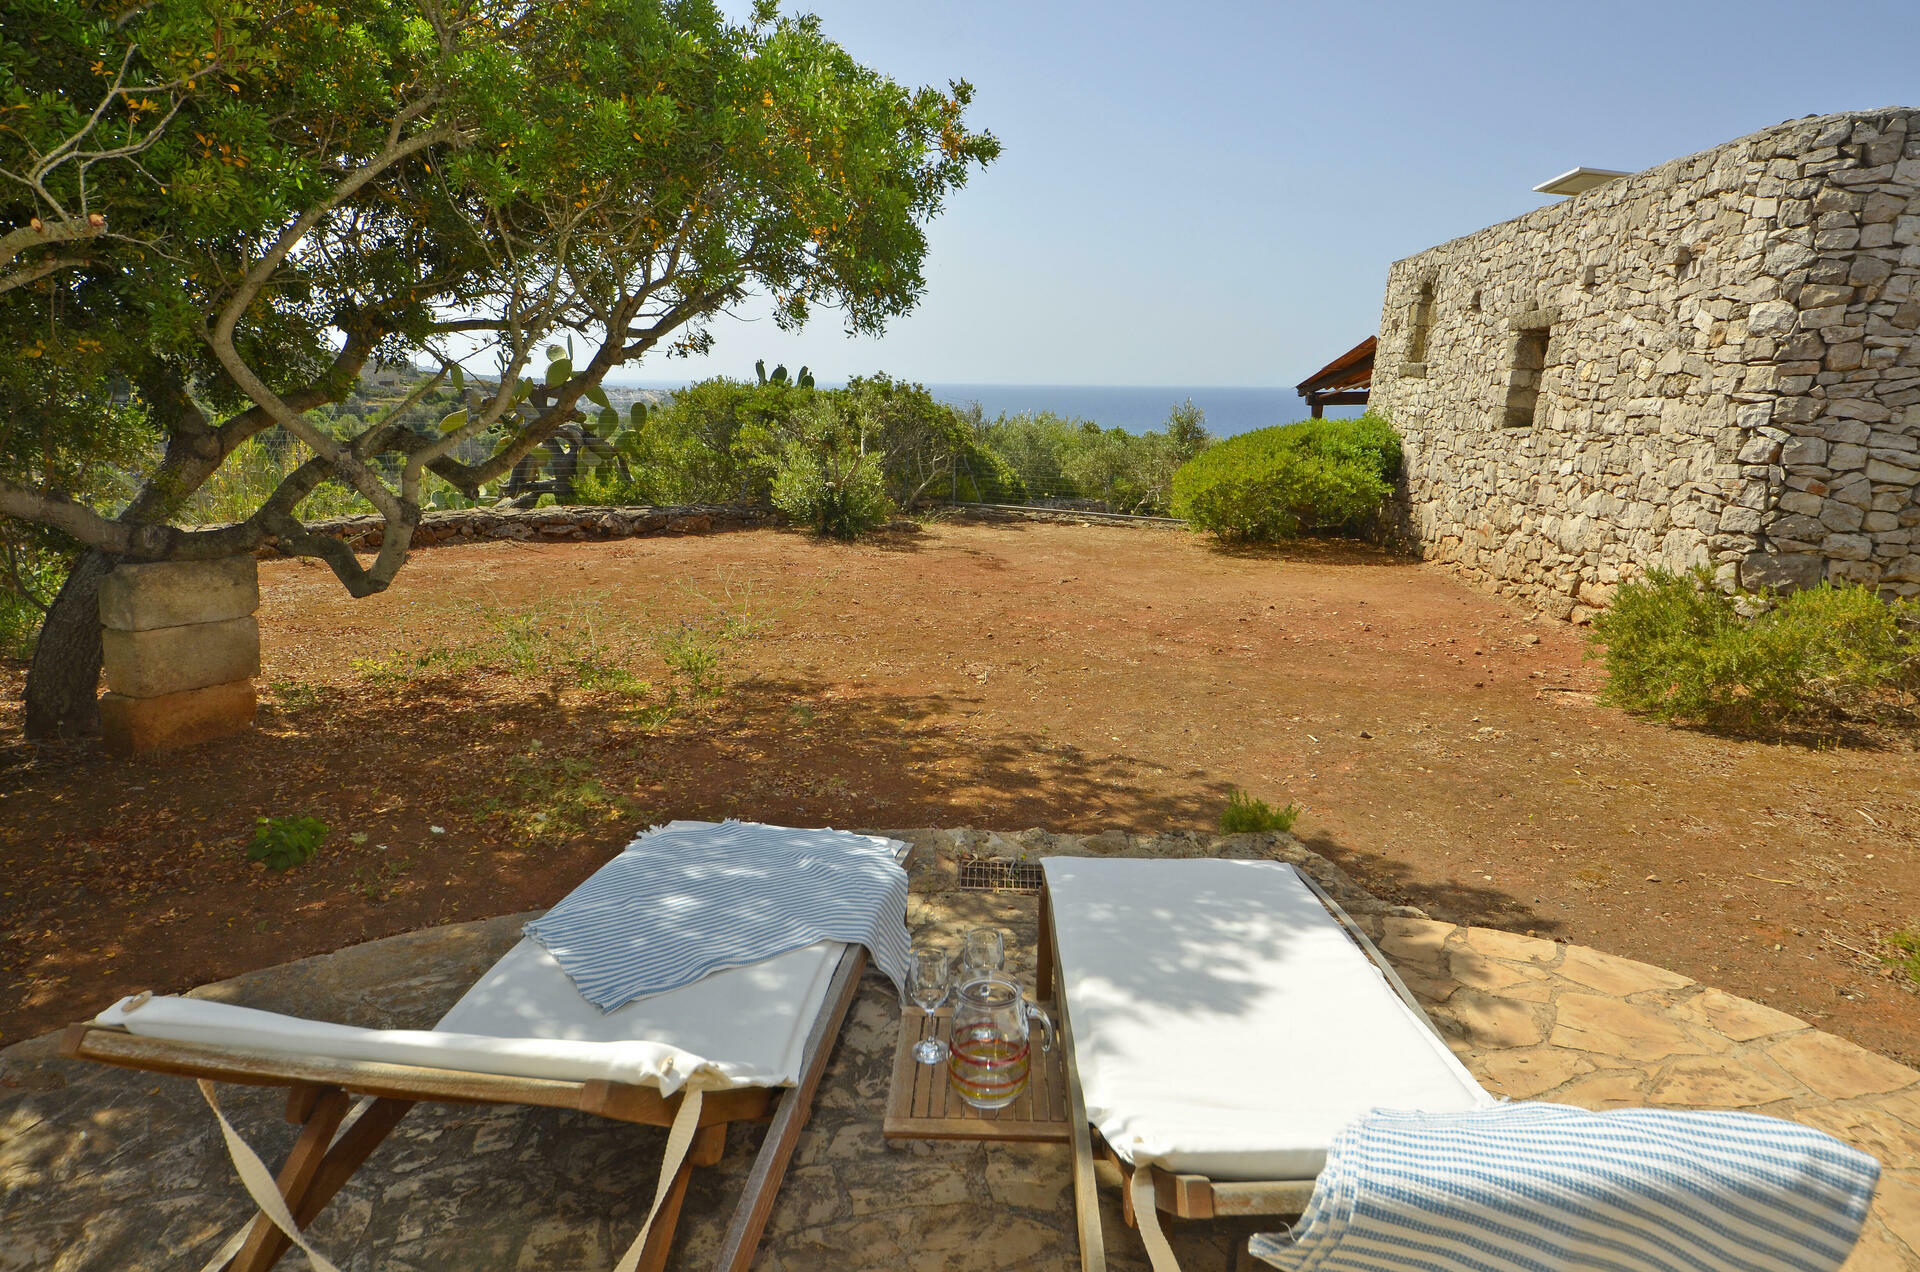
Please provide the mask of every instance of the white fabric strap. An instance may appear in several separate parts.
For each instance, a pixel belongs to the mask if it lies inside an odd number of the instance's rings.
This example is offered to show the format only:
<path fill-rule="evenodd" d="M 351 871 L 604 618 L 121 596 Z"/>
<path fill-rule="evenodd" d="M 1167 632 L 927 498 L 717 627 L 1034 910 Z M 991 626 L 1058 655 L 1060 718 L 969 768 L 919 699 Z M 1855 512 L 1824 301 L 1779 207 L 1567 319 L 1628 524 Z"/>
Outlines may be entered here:
<path fill-rule="evenodd" d="M 698 1126 L 705 1088 L 700 1079 L 695 1077 L 684 1086 L 681 1105 L 669 1129 L 661 1171 L 652 1208 L 640 1231 L 615 1268 L 615 1272 L 636 1272 L 651 1229 L 681 1167 Z"/>
<path fill-rule="evenodd" d="M 201 1078 L 196 1083 L 218 1121 L 228 1151 L 239 1178 L 264 1215 L 290 1239 L 308 1258 L 315 1272 L 341 1272 L 338 1268 L 305 1240 L 270 1171 L 224 1116 L 212 1083 Z M 241 1229 L 202 1271 L 216 1272 L 232 1255 L 248 1229 Z"/>
<path fill-rule="evenodd" d="M 1153 1272 L 1182 1272 L 1158 1218 L 1156 1195 L 1150 1169 L 1143 1165 L 1136 1165 L 1129 1184 L 1136 1223 Z"/>
<path fill-rule="evenodd" d="M 219 1272 L 229 1263 L 240 1248 L 253 1225 L 250 1219 L 233 1233 L 215 1252 L 206 1264 L 202 1267 L 201 1272 Z"/>
<path fill-rule="evenodd" d="M 308 1258 L 315 1272 L 340 1272 L 339 1268 L 313 1247 L 304 1238 L 269 1169 L 224 1116 L 212 1083 L 203 1079 L 196 1083 L 218 1122 L 236 1173 L 259 1208 Z M 656 1195 L 646 1221 L 614 1272 L 636 1272 L 648 1237 L 699 1128 L 699 1119 L 707 1084 L 697 1077 L 684 1086 L 682 1102 L 669 1129 Z M 253 1226 L 251 1220 L 230 1236 L 203 1267 L 200 1272 L 219 1272 L 236 1254 Z M 342 1131 L 351 1126 L 371 1102 L 362 1100 L 343 1122 Z"/>

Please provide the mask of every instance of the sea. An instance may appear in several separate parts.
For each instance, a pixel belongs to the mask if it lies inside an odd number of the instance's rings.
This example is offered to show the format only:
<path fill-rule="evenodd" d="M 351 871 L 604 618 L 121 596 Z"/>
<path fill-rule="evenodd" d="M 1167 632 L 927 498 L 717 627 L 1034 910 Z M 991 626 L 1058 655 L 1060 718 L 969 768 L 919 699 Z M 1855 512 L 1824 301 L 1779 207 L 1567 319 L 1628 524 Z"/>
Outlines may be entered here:
<path fill-rule="evenodd" d="M 1310 410 L 1293 388 L 1190 386 L 928 384 L 928 391 L 938 400 L 963 408 L 977 402 L 988 419 L 1004 414 L 1047 411 L 1067 418 L 1094 421 L 1103 428 L 1117 427 L 1136 433 L 1163 429 L 1172 410 L 1189 400 L 1204 412 L 1207 431 L 1219 438 L 1307 418 Z"/>
<path fill-rule="evenodd" d="M 1265 427 L 1298 421 L 1310 415 L 1307 406 L 1292 387 L 1053 385 L 930 383 L 925 387 L 938 400 L 963 408 L 977 402 L 988 419 L 1004 414 L 1047 411 L 1071 419 L 1093 421 L 1103 428 L 1119 428 L 1138 433 L 1163 429 L 1171 410 L 1189 399 L 1204 412 L 1207 430 L 1218 439 Z M 668 392 L 684 386 L 684 382 L 641 381 L 631 387 Z M 1358 414 L 1358 409 L 1330 408 L 1330 415 Z"/>

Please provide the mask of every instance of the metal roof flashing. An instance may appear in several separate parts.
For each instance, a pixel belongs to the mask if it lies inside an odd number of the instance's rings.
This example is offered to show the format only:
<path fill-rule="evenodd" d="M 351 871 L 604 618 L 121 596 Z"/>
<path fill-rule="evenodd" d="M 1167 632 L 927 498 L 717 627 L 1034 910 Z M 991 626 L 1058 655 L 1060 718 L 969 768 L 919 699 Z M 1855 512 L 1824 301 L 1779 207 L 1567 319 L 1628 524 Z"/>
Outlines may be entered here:
<path fill-rule="evenodd" d="M 1534 187 L 1534 192 L 1551 195 L 1571 196 L 1580 194 L 1631 173 L 1623 171 L 1580 166 L 1570 170 Z"/>

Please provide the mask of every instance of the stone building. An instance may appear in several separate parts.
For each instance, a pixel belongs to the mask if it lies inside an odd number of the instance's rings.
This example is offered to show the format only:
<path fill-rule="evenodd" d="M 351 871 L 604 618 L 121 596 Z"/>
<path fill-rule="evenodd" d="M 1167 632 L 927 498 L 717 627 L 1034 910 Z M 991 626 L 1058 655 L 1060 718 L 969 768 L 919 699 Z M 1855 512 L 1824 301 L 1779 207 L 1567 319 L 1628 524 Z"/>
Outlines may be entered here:
<path fill-rule="evenodd" d="M 1797 120 L 1646 170 L 1395 263 L 1390 270 L 1371 393 L 1406 439 L 1408 523 L 1425 553 L 1562 617 L 1582 618 L 1607 601 L 1616 583 L 1650 567 L 1708 565 L 1729 585 L 1799 587 L 1824 578 L 1874 584 L 1890 594 L 1920 596 L 1920 109 L 1890 109 Z"/>

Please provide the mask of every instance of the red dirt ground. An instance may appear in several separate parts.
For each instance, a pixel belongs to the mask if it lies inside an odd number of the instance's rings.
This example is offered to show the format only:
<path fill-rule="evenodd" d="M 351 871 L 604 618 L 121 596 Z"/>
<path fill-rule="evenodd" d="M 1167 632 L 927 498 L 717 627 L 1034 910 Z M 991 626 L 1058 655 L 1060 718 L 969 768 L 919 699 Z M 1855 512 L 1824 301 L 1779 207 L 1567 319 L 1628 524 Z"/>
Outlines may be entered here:
<path fill-rule="evenodd" d="M 863 827 L 1212 829 L 1231 786 L 1305 808 L 1295 831 L 1382 894 L 1445 918 L 1553 936 L 1656 963 L 1787 1011 L 1909 1063 L 1920 1061 L 1920 997 L 1876 956 L 1890 931 L 1920 928 L 1920 767 L 1903 741 L 1849 749 L 1737 740 L 1642 722 L 1591 702 L 1600 677 L 1574 628 L 1524 614 L 1433 569 L 1352 545 L 1227 555 L 1182 532 L 1083 526 L 938 524 L 849 547 L 781 531 L 592 544 L 501 544 L 420 552 L 387 594 L 356 602 L 310 562 L 263 565 L 263 710 L 257 732 L 155 763 L 33 752 L 16 740 L 0 756 L 0 1044 L 61 1025 L 139 987 L 169 991 L 398 931 L 551 904 L 647 821 L 726 816 Z M 702 622 L 726 679 L 721 696 L 664 717 L 660 633 Z M 255 817 L 305 814 L 333 828 L 314 863 L 276 876 L 244 859 Z M 652 680 L 644 697 L 584 687 L 564 659 L 584 653 Z M 545 640 L 500 624 L 528 612 Z M 17 707 L 0 727 L 18 739 Z"/>

